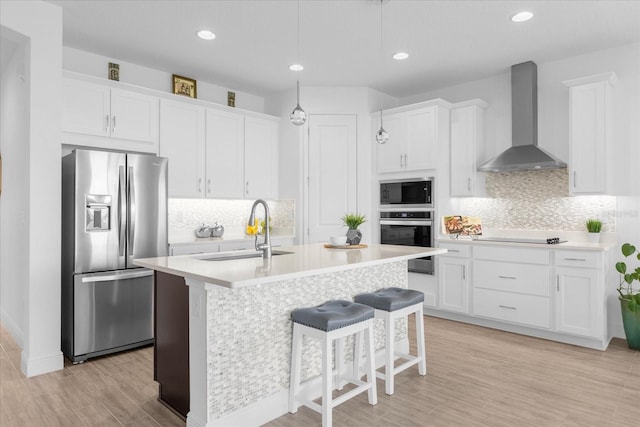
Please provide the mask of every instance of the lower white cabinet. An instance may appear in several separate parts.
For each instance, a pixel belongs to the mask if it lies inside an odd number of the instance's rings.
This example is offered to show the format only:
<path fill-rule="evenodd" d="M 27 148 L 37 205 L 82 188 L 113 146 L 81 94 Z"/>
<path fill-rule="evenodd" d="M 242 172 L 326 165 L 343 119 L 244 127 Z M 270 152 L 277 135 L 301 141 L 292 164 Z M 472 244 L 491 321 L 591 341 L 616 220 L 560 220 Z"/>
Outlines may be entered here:
<path fill-rule="evenodd" d="M 445 246 L 450 250 L 449 254 L 437 257 L 438 290 L 439 298 L 439 309 L 461 313 L 469 313 L 469 285 L 470 261 L 466 256 L 468 248 L 465 247 L 461 252 L 459 248 L 452 248 Z M 441 247 L 446 247 L 442 244 Z"/>
<path fill-rule="evenodd" d="M 224 241 L 224 240 L 215 241 L 204 239 L 202 241 L 184 244 L 170 244 L 170 256 L 198 254 L 219 252 L 254 249 L 255 245 L 255 240 L 251 238 L 240 239 Z M 289 246 L 294 244 L 294 237 L 278 236 L 280 237 L 272 237 L 271 242 L 273 247 L 282 246 Z M 259 241 L 262 242 L 263 236 L 258 236 Z"/>
<path fill-rule="evenodd" d="M 425 303 L 426 313 L 524 334 L 605 350 L 610 339 L 606 322 L 606 306 L 608 294 L 614 292 L 615 287 L 606 283 L 609 259 L 605 250 L 539 248 L 508 245 L 492 245 L 442 242 L 439 246 L 448 249 L 449 253 L 437 257 L 438 307 L 433 307 Z"/>

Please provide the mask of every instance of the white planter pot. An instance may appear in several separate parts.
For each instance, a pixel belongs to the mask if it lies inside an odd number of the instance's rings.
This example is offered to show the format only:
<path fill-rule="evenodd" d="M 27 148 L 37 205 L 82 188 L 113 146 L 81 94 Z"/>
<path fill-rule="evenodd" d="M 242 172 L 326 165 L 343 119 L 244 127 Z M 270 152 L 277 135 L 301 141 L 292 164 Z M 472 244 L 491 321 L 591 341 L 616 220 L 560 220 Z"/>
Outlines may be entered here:
<path fill-rule="evenodd" d="M 588 241 L 591 243 L 599 243 L 600 241 L 600 234 L 602 233 L 589 232 L 588 235 Z"/>

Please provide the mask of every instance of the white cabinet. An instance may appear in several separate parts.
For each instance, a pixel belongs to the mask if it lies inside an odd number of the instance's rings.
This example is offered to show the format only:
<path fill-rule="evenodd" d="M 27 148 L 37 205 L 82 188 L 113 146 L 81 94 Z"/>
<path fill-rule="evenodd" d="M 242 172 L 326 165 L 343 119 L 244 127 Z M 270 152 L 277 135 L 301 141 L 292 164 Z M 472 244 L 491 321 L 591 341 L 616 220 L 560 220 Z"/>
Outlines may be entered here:
<path fill-rule="evenodd" d="M 236 114 L 207 108 L 206 121 L 206 197 L 243 199 L 244 191 L 244 148 L 243 143 L 244 137 L 243 116 Z"/>
<path fill-rule="evenodd" d="M 205 175 L 205 109 L 200 106 L 184 102 L 162 99 L 161 104 L 160 141 L 159 155 L 169 159 L 168 174 L 168 191 L 169 197 L 203 197 L 205 189 L 204 179 Z"/>
<path fill-rule="evenodd" d="M 483 142 L 484 128 L 484 109 L 489 105 L 484 101 L 478 99 L 470 101 L 454 104 L 451 109 L 450 124 L 450 192 L 452 197 L 467 197 L 476 195 L 476 147 Z"/>
<path fill-rule="evenodd" d="M 469 252 L 469 247 L 458 245 L 451 247 L 441 243 L 440 248 L 446 248 L 450 251 L 445 255 L 441 255 L 437 257 L 438 290 L 439 298 L 439 308 L 443 310 L 452 311 L 462 313 L 469 313 L 469 286 L 470 264 L 468 256 Z"/>
<path fill-rule="evenodd" d="M 169 197 L 196 197 L 246 199 L 263 198 L 277 199 L 277 143 L 277 119 L 255 117 L 201 106 L 190 102 L 163 99 L 161 102 L 160 155 L 169 158 Z"/>
<path fill-rule="evenodd" d="M 170 255 L 173 256 L 184 255 L 199 254 L 210 253 L 214 253 L 219 251 L 219 244 L 207 242 L 208 243 L 197 243 L 186 245 L 170 245 Z"/>
<path fill-rule="evenodd" d="M 603 286 L 604 276 L 600 268 L 601 262 L 601 253 L 572 251 L 557 251 L 555 255 L 556 271 L 556 329 L 563 332 L 590 337 L 601 338 L 603 331 L 604 306 L 605 302 Z"/>
<path fill-rule="evenodd" d="M 159 98 L 142 93 L 87 81 L 63 78 L 62 117 L 63 142 L 68 144 L 150 152 L 157 153 L 159 126 Z"/>
<path fill-rule="evenodd" d="M 616 80 L 616 75 L 612 72 L 562 82 L 570 88 L 569 105 L 570 105 L 569 118 L 570 157 L 569 162 L 569 182 L 571 194 L 607 194 L 610 179 L 606 176 L 610 173 L 608 165 L 611 160 L 608 150 L 612 144 L 612 86 Z"/>
<path fill-rule="evenodd" d="M 244 123 L 244 197 L 248 199 L 277 199 L 278 191 L 278 123 L 276 119 L 261 118 L 250 116 L 245 116 Z"/>
<path fill-rule="evenodd" d="M 434 100 L 423 103 L 383 112 L 383 124 L 385 129 L 389 134 L 389 141 L 385 144 L 377 144 L 378 172 L 381 173 L 433 169 L 437 167 L 438 150 L 448 148 L 449 138 L 449 103 L 441 100 Z M 380 123 L 380 118 L 373 115 L 374 133 L 378 130 Z"/>

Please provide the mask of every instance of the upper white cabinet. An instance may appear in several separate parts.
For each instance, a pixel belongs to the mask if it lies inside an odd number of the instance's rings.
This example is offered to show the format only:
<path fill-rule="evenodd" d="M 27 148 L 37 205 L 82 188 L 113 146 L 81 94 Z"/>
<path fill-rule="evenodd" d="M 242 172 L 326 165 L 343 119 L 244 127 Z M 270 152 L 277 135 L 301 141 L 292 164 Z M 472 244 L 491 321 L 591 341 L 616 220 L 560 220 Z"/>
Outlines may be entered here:
<path fill-rule="evenodd" d="M 196 197 L 246 199 L 277 197 L 277 143 L 277 119 L 249 116 L 238 113 L 203 107 L 192 103 L 162 99 L 161 104 L 161 118 L 160 155 L 169 158 L 169 197 Z"/>
<path fill-rule="evenodd" d="M 205 131 L 206 127 L 205 118 L 205 108 L 190 103 L 161 99 L 160 144 L 159 155 L 169 159 L 168 174 L 168 191 L 169 197 L 203 197 L 205 189 Z"/>
<path fill-rule="evenodd" d="M 207 109 L 206 120 L 206 196 L 224 198 L 244 198 L 244 178 L 243 115 L 211 109 Z"/>
<path fill-rule="evenodd" d="M 382 173 L 433 169 L 437 168 L 438 148 L 448 146 L 449 129 L 449 103 L 441 100 L 434 100 L 410 106 L 397 108 L 383 112 L 383 124 L 385 129 L 389 134 L 389 141 L 385 144 L 377 144 L 378 172 Z M 378 130 L 380 123 L 379 116 L 374 116 L 374 133 Z"/>
<path fill-rule="evenodd" d="M 245 188 L 244 197 L 250 199 L 264 198 L 269 199 L 277 198 L 278 192 L 278 123 L 277 119 L 264 118 L 245 116 L 244 123 L 244 184 Z"/>
<path fill-rule="evenodd" d="M 616 80 L 616 74 L 611 72 L 562 82 L 570 88 L 570 101 L 569 124 L 570 146 L 569 177 L 570 190 L 572 194 L 599 194 L 606 193 L 608 188 L 607 178 L 608 170 L 607 163 L 610 159 L 610 155 L 607 151 L 612 144 L 612 87 Z"/>
<path fill-rule="evenodd" d="M 62 117 L 63 143 L 77 145 L 149 152 L 157 153 L 158 143 L 159 98 L 143 93 L 70 78 L 63 78 Z"/>
<path fill-rule="evenodd" d="M 484 132 L 484 110 L 488 105 L 485 101 L 478 99 L 455 104 L 451 108 L 450 123 L 450 191 L 452 197 L 467 197 L 476 195 L 476 178 L 477 174 L 476 165 L 476 148 L 478 144 L 482 144 Z"/>

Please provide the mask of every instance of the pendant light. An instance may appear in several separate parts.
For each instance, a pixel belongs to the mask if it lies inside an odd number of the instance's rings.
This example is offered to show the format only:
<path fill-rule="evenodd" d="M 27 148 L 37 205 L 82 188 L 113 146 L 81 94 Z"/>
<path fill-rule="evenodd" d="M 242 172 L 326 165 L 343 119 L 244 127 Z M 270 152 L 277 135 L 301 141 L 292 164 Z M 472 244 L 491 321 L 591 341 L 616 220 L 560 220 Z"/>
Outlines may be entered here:
<path fill-rule="evenodd" d="M 304 111 L 300 105 L 300 95 L 299 72 L 301 67 L 296 68 L 297 78 L 297 105 L 293 110 L 290 115 L 290 120 L 294 125 L 299 126 L 303 125 L 306 121 L 307 117 L 307 113 Z M 300 45 L 300 0 L 298 0 L 297 5 L 297 61 L 300 65 L 299 57 Z"/>
<path fill-rule="evenodd" d="M 389 134 L 385 130 L 383 126 L 383 106 L 382 83 L 382 70 L 383 48 L 382 25 L 382 10 L 383 0 L 379 0 L 380 6 L 380 47 L 379 70 L 379 80 L 380 102 L 380 127 L 376 134 L 375 138 L 378 144 L 385 144 L 389 139 Z"/>

